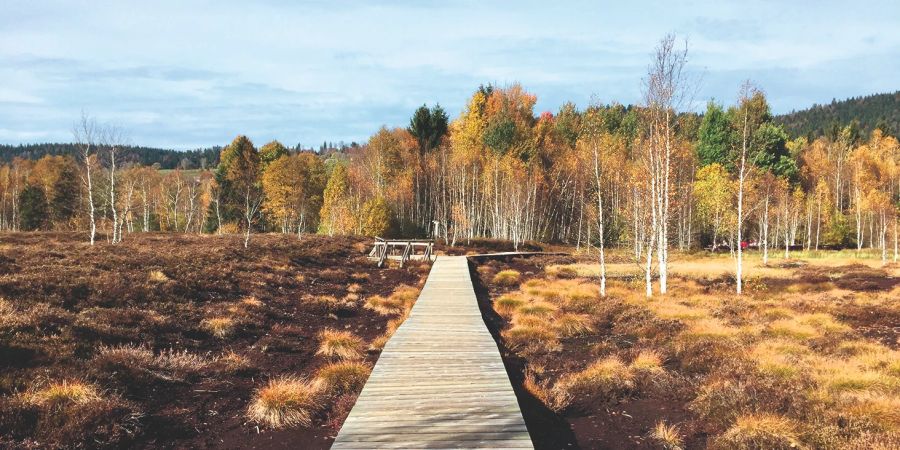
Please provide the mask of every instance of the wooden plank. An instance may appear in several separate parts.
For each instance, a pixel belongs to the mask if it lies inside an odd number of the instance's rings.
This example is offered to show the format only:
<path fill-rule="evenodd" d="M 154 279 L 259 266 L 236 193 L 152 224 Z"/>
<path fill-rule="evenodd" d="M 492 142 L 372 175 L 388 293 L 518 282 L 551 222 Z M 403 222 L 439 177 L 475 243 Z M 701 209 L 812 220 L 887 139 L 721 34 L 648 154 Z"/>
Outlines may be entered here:
<path fill-rule="evenodd" d="M 533 448 L 531 441 L 499 352 L 483 321 L 472 285 L 466 257 L 440 257 L 436 259 L 423 289 L 409 316 L 386 345 L 356 403 L 334 442 L 333 449 L 418 448 Z"/>

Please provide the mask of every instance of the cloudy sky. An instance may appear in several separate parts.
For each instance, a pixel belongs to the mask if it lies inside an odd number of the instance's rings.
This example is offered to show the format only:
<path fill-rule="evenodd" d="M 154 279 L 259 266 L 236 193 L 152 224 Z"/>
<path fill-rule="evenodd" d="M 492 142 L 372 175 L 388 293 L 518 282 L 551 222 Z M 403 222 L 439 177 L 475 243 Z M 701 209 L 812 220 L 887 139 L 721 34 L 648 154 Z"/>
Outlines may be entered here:
<path fill-rule="evenodd" d="M 259 144 L 275 138 L 288 145 L 316 146 L 324 140 L 362 141 L 380 126 L 405 126 L 417 105 L 439 103 L 455 118 L 473 90 L 483 83 L 503 85 L 518 81 L 538 97 L 537 111 L 554 111 L 568 99 L 583 107 L 593 99 L 626 103 L 639 101 L 641 81 L 655 45 L 668 31 L 688 40 L 690 69 L 701 79 L 697 105 L 711 98 L 731 103 L 742 80 L 752 79 L 767 92 L 776 114 L 842 98 L 900 89 L 900 4 L 896 0 L 874 1 L 614 1 L 410 1 L 406 2 L 340 1 L 82 1 L 0 0 L 0 143 L 67 141 L 81 111 L 126 129 L 132 143 L 183 149 L 226 144 L 237 134 L 246 134 Z"/>

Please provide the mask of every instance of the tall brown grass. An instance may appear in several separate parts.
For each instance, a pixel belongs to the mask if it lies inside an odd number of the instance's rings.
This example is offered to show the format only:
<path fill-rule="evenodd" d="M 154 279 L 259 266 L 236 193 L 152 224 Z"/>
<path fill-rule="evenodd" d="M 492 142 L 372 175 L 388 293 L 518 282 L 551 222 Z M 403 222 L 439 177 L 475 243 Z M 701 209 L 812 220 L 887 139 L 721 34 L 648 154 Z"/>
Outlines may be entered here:
<path fill-rule="evenodd" d="M 320 401 L 321 387 L 314 383 L 296 377 L 287 376 L 270 380 L 268 384 L 255 392 L 247 411 L 247 418 L 273 428 L 280 428 L 300 425 L 305 426 L 311 425 L 315 412 L 323 406 Z"/>
<path fill-rule="evenodd" d="M 320 344 L 316 354 L 338 359 L 357 359 L 361 358 L 364 348 L 364 343 L 362 339 L 352 333 L 344 331 L 340 331 L 332 329 L 326 329 L 318 334 Z"/>

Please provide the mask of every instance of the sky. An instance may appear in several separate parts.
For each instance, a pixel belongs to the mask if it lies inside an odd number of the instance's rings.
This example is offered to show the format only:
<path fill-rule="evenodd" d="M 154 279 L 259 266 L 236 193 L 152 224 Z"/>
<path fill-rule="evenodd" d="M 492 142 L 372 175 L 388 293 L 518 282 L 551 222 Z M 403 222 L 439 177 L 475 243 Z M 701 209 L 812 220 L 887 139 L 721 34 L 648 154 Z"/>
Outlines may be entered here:
<path fill-rule="evenodd" d="M 440 103 L 454 119 L 480 84 L 508 85 L 517 82 L 538 98 L 535 114 L 556 110 L 568 100 L 583 108 L 592 102 L 639 103 L 642 83 L 655 46 L 669 32 L 688 45 L 688 68 L 698 84 L 692 107 L 701 111 L 709 98 L 733 104 L 742 81 L 750 79 L 766 93 L 775 114 L 837 99 L 900 90 L 900 4 L 897 0 L 823 1 L 522 1 L 241 1 L 82 1 L 0 0 L 0 143 L 71 142 L 73 124 L 83 113 L 124 130 L 131 144 L 181 149 L 225 145 L 242 133 L 259 145 L 276 138 L 286 145 L 318 146 L 324 141 L 363 142 L 381 126 L 404 127 L 418 105 Z"/>

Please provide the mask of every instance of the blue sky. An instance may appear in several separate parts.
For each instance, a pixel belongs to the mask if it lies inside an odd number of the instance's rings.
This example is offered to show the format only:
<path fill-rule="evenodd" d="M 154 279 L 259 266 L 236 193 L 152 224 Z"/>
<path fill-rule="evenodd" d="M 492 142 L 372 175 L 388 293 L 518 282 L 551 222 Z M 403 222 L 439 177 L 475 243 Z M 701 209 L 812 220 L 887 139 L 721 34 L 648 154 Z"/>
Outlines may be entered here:
<path fill-rule="evenodd" d="M 81 111 L 126 129 L 132 143 L 183 149 L 226 144 L 237 134 L 248 134 L 258 145 L 275 138 L 288 145 L 316 146 L 324 140 L 363 141 L 382 125 L 404 127 L 416 106 L 438 102 L 455 118 L 478 84 L 519 82 L 538 97 L 537 111 L 556 111 L 566 100 L 584 106 L 594 99 L 631 103 L 639 100 L 641 82 L 655 44 L 669 31 L 689 40 L 689 68 L 701 79 L 696 106 L 712 97 L 731 104 L 742 80 L 752 79 L 767 93 L 776 114 L 845 97 L 900 90 L 900 3 L 894 1 L 709 1 L 465 2 L 438 1 L 376 2 L 330 1 L 298 2 L 155 1 L 151 2 L 0 0 L 0 143 L 67 141 Z"/>

